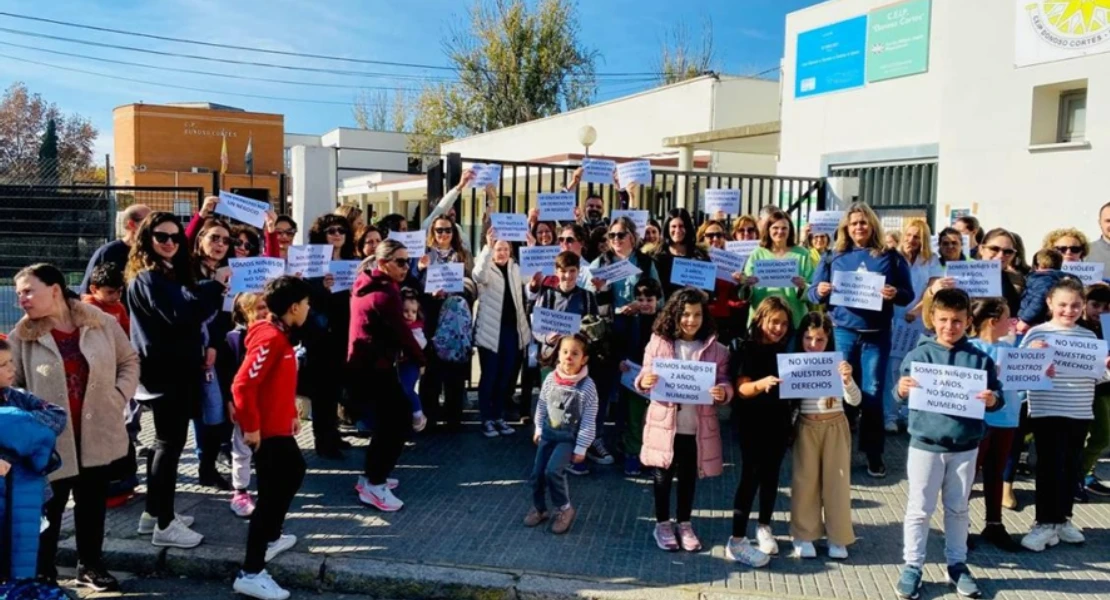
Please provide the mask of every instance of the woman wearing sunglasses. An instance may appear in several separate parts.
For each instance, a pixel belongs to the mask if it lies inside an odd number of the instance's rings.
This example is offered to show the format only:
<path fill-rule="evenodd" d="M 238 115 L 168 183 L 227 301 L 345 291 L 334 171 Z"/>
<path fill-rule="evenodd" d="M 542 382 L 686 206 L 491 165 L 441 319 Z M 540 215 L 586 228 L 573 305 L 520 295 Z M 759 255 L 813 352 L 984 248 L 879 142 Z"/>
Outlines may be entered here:
<path fill-rule="evenodd" d="M 809 311 L 809 305 L 804 297 L 807 286 L 814 270 L 811 254 L 809 250 L 796 244 L 794 224 L 788 215 L 780 211 L 775 211 L 768 216 L 766 225 L 762 232 L 759 245 L 749 257 L 744 270 L 745 278 L 740 281 L 752 287 L 751 305 L 758 308 L 764 299 L 770 296 L 781 296 L 789 307 L 796 328 Z M 797 274 L 791 279 L 792 287 L 760 287 L 758 278 L 754 276 L 756 260 L 780 260 L 792 259 L 797 261 Z"/>
<path fill-rule="evenodd" d="M 744 279 L 743 272 L 732 273 L 731 282 L 717 277 L 715 291 L 711 296 L 709 310 L 716 323 L 718 341 L 728 347 L 732 340 L 743 333 L 746 328 L 750 304 L 751 288 L 740 283 Z M 718 220 L 706 220 L 699 229 L 697 237 L 699 246 L 707 255 L 711 249 L 725 250 L 728 233 L 724 223 Z"/>
<path fill-rule="evenodd" d="M 670 282 L 675 258 L 705 261 L 709 259 L 702 250 L 697 247 L 696 232 L 689 212 L 683 208 L 677 208 L 670 211 L 664 223 L 663 240 L 654 250 L 651 255 L 662 284 L 665 297 L 669 298 L 671 294 L 685 286 Z"/>
<path fill-rule="evenodd" d="M 175 515 L 174 502 L 179 459 L 186 441 L 189 422 L 199 411 L 200 385 L 204 371 L 205 356 L 202 328 L 205 321 L 220 310 L 230 271 L 225 267 L 216 269 L 211 280 L 196 282 L 182 226 L 175 215 L 165 212 L 153 212 L 140 225 L 126 271 L 128 282 L 126 297 L 131 316 L 131 341 L 141 360 L 139 389 L 134 396 L 152 407 L 155 430 L 155 450 L 148 464 L 146 509 L 139 521 L 139 533 L 152 535 L 153 545 L 165 547 L 192 548 L 203 542 L 203 536 L 189 528 L 194 519 Z"/>
<path fill-rule="evenodd" d="M 1086 237 L 1081 231 L 1073 228 L 1065 228 L 1051 231 L 1045 236 L 1042 248 L 1046 250 L 1051 249 L 1060 253 L 1064 258 L 1064 262 L 1083 262 L 1090 252 L 1090 246 Z"/>
<path fill-rule="evenodd" d="M 732 225 L 731 238 L 734 241 L 754 241 L 759 239 L 759 233 L 758 224 L 754 217 L 748 215 L 744 215 L 737 218 Z"/>
<path fill-rule="evenodd" d="M 230 381 L 221 381 L 217 373 L 216 365 L 222 354 L 230 351 L 226 344 L 227 333 L 232 329 L 230 313 L 218 310 L 203 323 L 201 332 L 205 350 L 204 372 L 200 375 L 201 383 L 201 415 L 193 420 L 199 466 L 198 477 L 201 485 L 228 492 L 232 489 L 229 481 L 217 471 L 216 463 L 221 443 L 230 439 L 230 430 L 226 425 L 225 398 L 230 400 Z M 227 221 L 218 217 L 209 217 L 203 221 L 193 245 L 192 259 L 196 281 L 201 282 L 212 280 L 220 268 L 227 267 L 230 249 L 235 240 L 230 235 L 231 229 Z"/>
<path fill-rule="evenodd" d="M 194 244 L 201 228 L 207 219 L 212 218 L 219 203 L 219 196 L 206 196 L 199 212 L 195 213 L 185 228 L 186 240 L 190 247 Z M 253 250 L 246 249 L 242 251 L 233 243 L 236 258 L 242 258 L 258 256 L 262 253 L 262 246 L 259 242 L 258 230 L 246 225 L 234 226 L 232 236 L 236 241 L 244 243 L 239 231 L 254 231 L 255 238 L 252 244 Z M 276 222 L 279 218 L 273 210 L 267 212 L 265 222 L 264 229 L 266 236 L 266 256 L 277 257 L 277 239 L 271 239 Z M 294 223 L 294 234 L 296 228 Z"/>
<path fill-rule="evenodd" d="M 260 256 L 262 252 L 261 239 L 258 230 L 253 227 L 244 225 L 232 226 L 231 235 L 234 254 L 234 258 L 250 258 Z"/>
<path fill-rule="evenodd" d="M 1020 308 L 1021 296 L 1025 287 L 1025 275 L 1015 267 L 1019 255 L 1018 242 L 1013 234 L 1003 228 L 996 228 L 986 233 L 982 241 L 977 248 L 980 260 L 989 260 L 1000 261 L 1003 273 L 1002 286 L 1003 296 L 1006 301 L 1012 316 L 1016 316 Z"/>

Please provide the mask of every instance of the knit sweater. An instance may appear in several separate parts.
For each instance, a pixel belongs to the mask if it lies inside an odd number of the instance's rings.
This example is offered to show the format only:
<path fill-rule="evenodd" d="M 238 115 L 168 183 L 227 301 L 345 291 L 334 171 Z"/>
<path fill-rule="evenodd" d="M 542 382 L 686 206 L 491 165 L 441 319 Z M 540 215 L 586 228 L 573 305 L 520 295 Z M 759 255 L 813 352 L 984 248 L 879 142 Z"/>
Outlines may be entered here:
<path fill-rule="evenodd" d="M 861 391 L 854 381 L 850 380 L 845 386 L 845 392 L 842 400 L 840 397 L 806 398 L 800 401 L 800 414 L 807 415 L 831 414 L 843 412 L 843 403 L 846 402 L 852 406 L 859 406 L 862 400 Z"/>
<path fill-rule="evenodd" d="M 1053 379 L 1053 390 L 1045 391 L 1028 391 L 1029 418 L 1052 417 L 1062 417 L 1081 420 L 1094 419 L 1093 402 L 1096 383 L 1108 379 L 1105 373 L 1099 380 L 1089 377 L 1057 375 Z M 1094 333 L 1087 329 L 1079 326 L 1068 328 L 1055 324 L 1050 321 L 1029 329 L 1020 346 L 1025 349 L 1037 341 L 1046 341 L 1049 336 L 1097 339 Z"/>
<path fill-rule="evenodd" d="M 555 429 L 560 428 L 550 420 L 555 408 L 564 414 L 570 413 L 575 416 L 577 430 L 574 454 L 583 455 L 594 441 L 598 408 L 598 395 L 594 382 L 586 374 L 576 382 L 574 378 L 565 379 L 557 374 L 560 372 L 556 369 L 544 380 L 537 403 L 535 421 L 536 433 L 541 435 L 545 426 Z M 572 396 L 570 403 L 563 400 Z"/>

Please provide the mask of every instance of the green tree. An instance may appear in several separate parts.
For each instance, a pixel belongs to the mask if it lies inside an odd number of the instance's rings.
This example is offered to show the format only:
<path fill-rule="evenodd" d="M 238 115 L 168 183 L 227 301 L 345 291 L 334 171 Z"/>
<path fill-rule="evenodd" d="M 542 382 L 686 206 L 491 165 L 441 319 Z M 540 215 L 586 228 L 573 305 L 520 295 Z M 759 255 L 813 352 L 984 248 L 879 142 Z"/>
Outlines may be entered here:
<path fill-rule="evenodd" d="M 532 3 L 521 0 L 475 0 L 469 10 L 469 21 L 466 26 L 453 28 L 442 45 L 450 61 L 458 70 L 458 80 L 426 86 L 414 103 L 410 150 L 417 152 L 438 152 L 440 143 L 455 137 L 476 134 L 549 116 L 589 104 L 596 92 L 595 63 L 597 52 L 584 46 L 578 38 L 577 17 L 572 0 L 542 0 Z"/>
<path fill-rule="evenodd" d="M 93 147 L 98 133 L 88 119 L 78 114 L 63 115 L 55 104 L 47 102 L 41 95 L 31 93 L 24 83 L 16 82 L 11 85 L 0 99 L 0 182 L 15 183 L 33 183 L 39 179 L 39 152 L 50 121 L 54 121 L 57 140 L 57 179 L 64 182 L 72 181 L 92 169 Z"/>
<path fill-rule="evenodd" d="M 39 182 L 45 184 L 56 184 L 58 181 L 58 140 L 55 121 L 52 117 L 47 123 L 46 131 L 43 136 L 38 156 L 39 176 Z"/>
<path fill-rule="evenodd" d="M 712 71 L 715 58 L 712 24 L 711 20 L 707 17 L 703 20 L 699 46 L 694 46 L 688 25 L 683 21 L 676 22 L 661 40 L 661 53 L 655 64 L 655 70 L 659 74 L 659 80 L 662 85 L 667 85 L 698 77 Z"/>

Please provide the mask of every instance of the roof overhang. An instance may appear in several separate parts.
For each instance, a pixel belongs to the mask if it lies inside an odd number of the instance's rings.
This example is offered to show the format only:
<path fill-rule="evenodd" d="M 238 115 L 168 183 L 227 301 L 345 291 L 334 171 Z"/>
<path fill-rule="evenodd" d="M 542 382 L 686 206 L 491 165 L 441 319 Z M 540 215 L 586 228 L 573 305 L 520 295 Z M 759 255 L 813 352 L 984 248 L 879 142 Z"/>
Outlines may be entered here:
<path fill-rule="evenodd" d="M 774 121 L 669 137 L 663 139 L 662 146 L 671 148 L 690 147 L 696 150 L 707 150 L 737 153 L 777 156 L 779 152 L 781 129 L 781 121 Z"/>

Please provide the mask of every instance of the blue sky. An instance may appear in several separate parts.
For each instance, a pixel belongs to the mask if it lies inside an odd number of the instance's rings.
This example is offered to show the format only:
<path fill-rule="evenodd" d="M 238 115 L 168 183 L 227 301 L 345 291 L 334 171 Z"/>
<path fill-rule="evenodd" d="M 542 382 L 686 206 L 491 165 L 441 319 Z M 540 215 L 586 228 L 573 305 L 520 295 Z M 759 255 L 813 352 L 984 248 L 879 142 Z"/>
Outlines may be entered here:
<path fill-rule="evenodd" d="M 0 84 L 22 81 L 66 112 L 78 112 L 90 118 L 99 129 L 98 153 L 111 152 L 111 109 L 135 102 L 211 101 L 257 111 L 285 114 L 287 132 L 319 134 L 338 126 L 355 126 L 349 104 L 361 86 L 418 88 L 426 77 L 442 77 L 450 72 L 355 64 L 218 49 L 73 28 L 0 16 L 0 28 L 155 50 L 257 62 L 381 73 L 380 78 L 353 77 L 209 62 L 82 45 L 0 31 Z M 465 25 L 467 0 L 424 0 L 418 3 L 377 0 L 338 0 L 307 2 L 300 0 L 48 0 L 7 0 L 0 5 L 2 11 L 89 25 L 258 48 L 417 64 L 447 65 L 440 41 L 454 24 Z M 668 0 L 579 0 L 581 40 L 599 52 L 598 73 L 652 72 L 664 33 L 678 20 L 685 20 L 692 34 L 700 34 L 702 20 L 707 15 L 712 19 L 718 71 L 746 76 L 777 66 L 783 52 L 784 14 L 814 4 L 819 0 L 705 0 L 697 3 Z M 321 87 L 238 80 L 112 64 L 103 61 L 112 60 L 345 87 Z M 645 80 L 602 77 L 598 100 L 622 96 L 652 86 Z M 214 91 L 194 91 L 105 78 L 11 59 L 15 58 L 154 82 Z M 336 104 L 315 104 L 234 96 L 228 92 L 332 102 Z M 71 53 L 79 56 L 50 55 L 41 49 Z"/>

